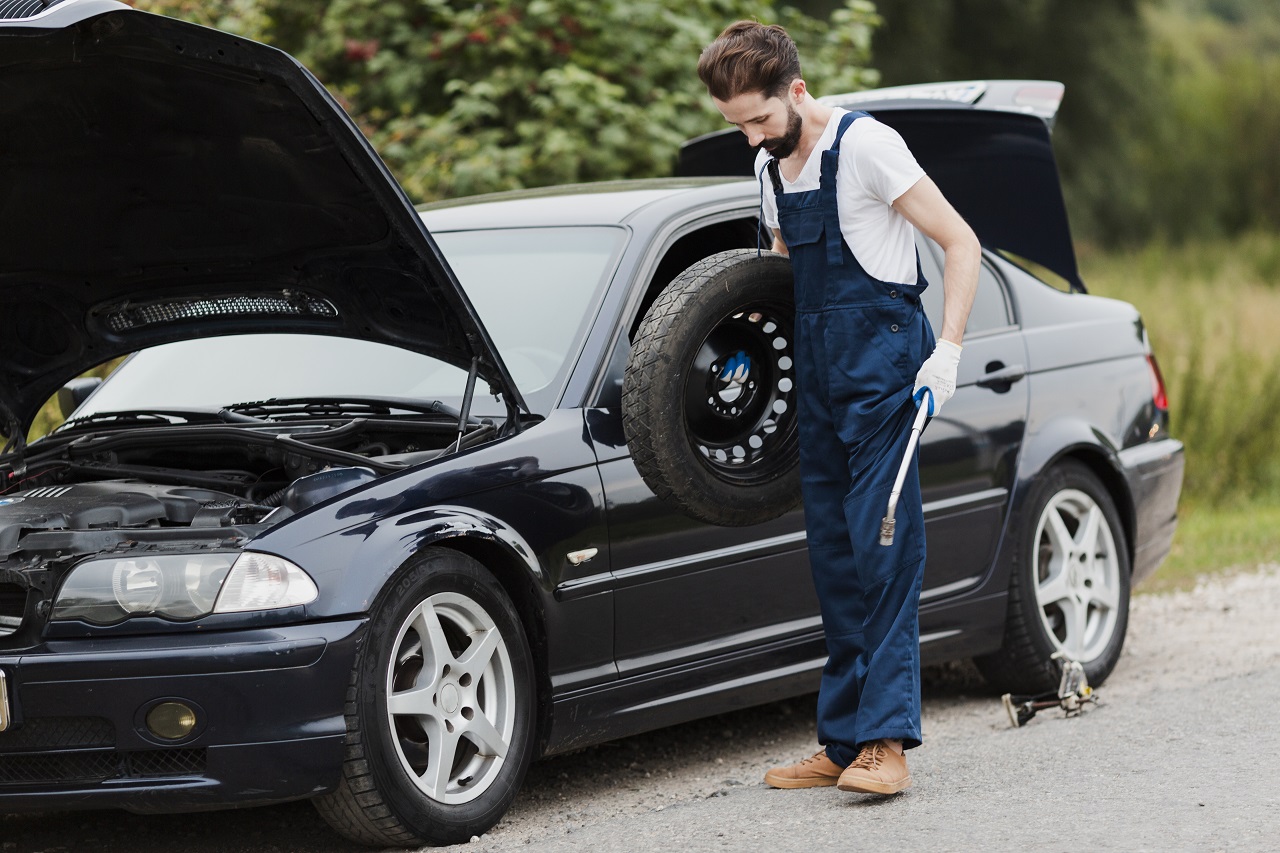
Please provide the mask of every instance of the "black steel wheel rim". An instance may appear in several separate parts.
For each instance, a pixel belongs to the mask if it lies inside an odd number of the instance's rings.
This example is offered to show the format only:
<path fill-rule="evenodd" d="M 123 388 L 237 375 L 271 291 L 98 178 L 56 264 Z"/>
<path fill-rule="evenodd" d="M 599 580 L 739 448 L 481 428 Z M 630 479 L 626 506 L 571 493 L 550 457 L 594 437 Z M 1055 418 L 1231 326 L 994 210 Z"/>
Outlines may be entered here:
<path fill-rule="evenodd" d="M 798 447 L 794 355 L 794 324 L 789 309 L 773 304 L 764 304 L 742 310 L 720 320 L 700 345 L 686 375 L 684 400 L 687 435 L 700 461 L 719 478 L 739 485 L 771 480 L 794 464 Z"/>

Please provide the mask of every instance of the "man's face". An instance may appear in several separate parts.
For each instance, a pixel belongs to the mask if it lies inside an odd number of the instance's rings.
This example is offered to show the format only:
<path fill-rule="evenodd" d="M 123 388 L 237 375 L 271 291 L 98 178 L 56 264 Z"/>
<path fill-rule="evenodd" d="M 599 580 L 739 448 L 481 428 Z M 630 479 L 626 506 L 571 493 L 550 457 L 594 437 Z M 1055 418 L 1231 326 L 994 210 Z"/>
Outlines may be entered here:
<path fill-rule="evenodd" d="M 800 141 L 802 126 L 802 118 L 791 102 L 791 91 L 781 97 L 767 97 L 763 92 L 742 93 L 726 101 L 713 98 L 714 103 L 726 120 L 740 129 L 748 138 L 749 143 L 756 148 L 763 148 L 779 159 L 785 158 L 794 152 Z"/>

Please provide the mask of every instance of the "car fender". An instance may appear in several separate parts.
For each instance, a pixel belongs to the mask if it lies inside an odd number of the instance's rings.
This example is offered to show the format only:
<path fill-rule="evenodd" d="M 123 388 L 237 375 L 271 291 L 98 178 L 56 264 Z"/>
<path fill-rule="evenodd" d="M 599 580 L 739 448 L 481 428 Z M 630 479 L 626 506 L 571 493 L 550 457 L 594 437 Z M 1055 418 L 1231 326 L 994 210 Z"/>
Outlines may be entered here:
<path fill-rule="evenodd" d="M 527 540 L 510 524 L 492 514 L 460 504 L 445 504 L 414 510 L 320 537 L 280 556 L 297 563 L 312 575 L 322 591 L 321 598 L 307 609 L 309 618 L 326 618 L 368 610 L 392 577 L 421 550 L 441 544 L 467 551 L 496 552 L 506 568 L 514 567 L 538 589 L 548 589 L 547 574 Z"/>
<path fill-rule="evenodd" d="M 1014 494 L 1012 498 L 1009 529 L 1017 529 L 1029 521 L 1023 518 L 1025 500 L 1035 480 L 1060 460 L 1072 457 L 1086 464 L 1104 483 L 1116 504 L 1123 524 L 1127 546 L 1132 554 L 1134 513 L 1133 501 L 1120 461 L 1118 445 L 1094 424 L 1082 417 L 1056 417 L 1033 431 L 1029 430 L 1019 461 Z M 1018 547 L 1019 543 L 1007 537 L 1001 547 L 1001 563 L 1007 563 L 1012 554 L 1009 549 Z"/>

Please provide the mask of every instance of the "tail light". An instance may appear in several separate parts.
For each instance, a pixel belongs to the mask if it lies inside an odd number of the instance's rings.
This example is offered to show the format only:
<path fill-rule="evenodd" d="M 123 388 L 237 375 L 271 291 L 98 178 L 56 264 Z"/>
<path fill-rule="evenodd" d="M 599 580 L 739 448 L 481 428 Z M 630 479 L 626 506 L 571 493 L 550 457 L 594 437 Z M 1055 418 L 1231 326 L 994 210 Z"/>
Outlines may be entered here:
<path fill-rule="evenodd" d="M 1165 383 L 1154 354 L 1149 353 L 1146 358 L 1150 371 L 1152 386 L 1153 403 L 1157 410 L 1167 413 L 1169 407 Z"/>

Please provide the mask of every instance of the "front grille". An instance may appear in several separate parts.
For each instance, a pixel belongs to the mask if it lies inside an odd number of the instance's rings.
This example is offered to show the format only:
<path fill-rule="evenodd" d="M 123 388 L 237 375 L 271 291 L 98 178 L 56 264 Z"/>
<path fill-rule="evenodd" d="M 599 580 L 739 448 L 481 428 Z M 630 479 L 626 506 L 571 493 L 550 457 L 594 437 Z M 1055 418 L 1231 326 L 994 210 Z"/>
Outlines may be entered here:
<path fill-rule="evenodd" d="M 0 750 L 58 750 L 101 747 L 111 748 L 115 746 L 115 728 L 108 719 L 96 717 L 42 717 L 28 720 L 20 727 L 0 732 Z"/>
<path fill-rule="evenodd" d="M 80 785 L 115 779 L 135 779 L 200 774 L 207 767 L 207 751 L 203 749 L 172 749 L 123 752 L 112 750 L 92 750 L 68 752 L 35 752 L 0 755 L 0 788 L 37 785 Z"/>
<path fill-rule="evenodd" d="M 123 753 L 125 761 L 125 771 L 123 775 L 129 778 L 141 778 L 159 776 L 186 775 L 204 772 L 206 765 L 206 749 L 171 749 L 169 750 L 151 750 Z"/>
<path fill-rule="evenodd" d="M 72 752 L 68 753 L 31 753 L 12 755 L 0 755 L 0 787 L 39 784 L 100 782 L 115 776 L 119 761 L 113 752 Z"/>
<path fill-rule="evenodd" d="M 5 583 L 0 585 L 0 638 L 16 632 L 21 625 L 26 606 L 28 591 L 24 588 L 13 584 Z"/>
<path fill-rule="evenodd" d="M 183 748 L 123 751 L 115 749 L 116 731 L 110 720 L 97 717 L 40 717 L 26 720 L 21 726 L 0 733 L 0 788 L 37 785 L 81 785 L 115 779 L 135 779 L 204 773 L 208 752 L 204 749 Z"/>

